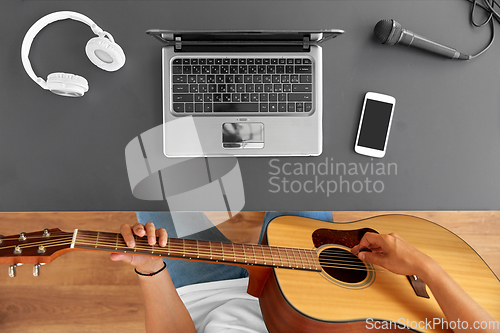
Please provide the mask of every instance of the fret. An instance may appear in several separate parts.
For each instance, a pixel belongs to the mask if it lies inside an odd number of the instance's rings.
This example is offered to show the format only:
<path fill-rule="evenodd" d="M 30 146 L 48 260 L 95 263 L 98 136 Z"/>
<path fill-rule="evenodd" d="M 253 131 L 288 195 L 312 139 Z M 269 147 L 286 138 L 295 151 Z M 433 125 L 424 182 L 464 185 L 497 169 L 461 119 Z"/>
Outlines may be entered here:
<path fill-rule="evenodd" d="M 263 255 L 266 267 L 268 264 L 268 260 L 266 258 L 266 254 L 269 255 L 271 255 L 271 263 L 272 261 L 272 256 L 270 252 L 270 248 L 267 246 L 262 246 Z"/>
<path fill-rule="evenodd" d="M 260 250 L 260 251 L 262 255 L 262 259 L 260 263 L 258 264 L 261 264 L 266 265 L 266 261 L 264 253 L 261 245 L 257 246 L 257 249 Z"/>
<path fill-rule="evenodd" d="M 251 245 L 254 258 L 254 263 L 257 264 L 257 257 L 256 257 L 254 245 L 253 244 Z"/>
<path fill-rule="evenodd" d="M 200 258 L 199 253 L 200 253 L 199 250 L 199 245 L 198 240 L 196 240 L 196 244 L 197 252 L 196 250 L 197 258 Z"/>
<path fill-rule="evenodd" d="M 311 251 L 305 251 L 304 249 L 304 252 L 306 257 L 307 263 L 309 267 L 307 268 L 312 269 L 311 261 L 309 261 L 309 257 L 313 256 L 312 255 Z"/>
<path fill-rule="evenodd" d="M 288 254 L 288 250 L 289 249 L 285 248 L 286 255 L 288 259 L 288 267 L 290 267 L 291 269 L 292 265 L 290 255 Z M 293 256 L 293 252 L 292 250 L 292 254 Z"/>
<path fill-rule="evenodd" d="M 183 255 L 181 256 L 185 257 L 185 241 L 183 238 L 182 241 L 183 251 L 182 249 Z"/>
<path fill-rule="evenodd" d="M 281 263 L 281 267 L 284 267 L 282 255 L 281 257 L 281 250 L 283 249 L 279 248 L 276 248 Z M 285 255 L 287 259 L 287 263 L 288 261 L 289 263 L 287 251 L 285 247 Z"/>
<path fill-rule="evenodd" d="M 233 244 L 234 260 L 234 262 L 241 262 L 242 252 L 242 248 L 241 244 Z"/>
<path fill-rule="evenodd" d="M 195 256 L 196 252 L 195 248 L 196 240 L 191 240 L 187 239 L 183 241 L 185 246 L 184 248 L 184 252 L 187 257 L 191 258 Z"/>
<path fill-rule="evenodd" d="M 212 243 L 212 257 L 216 260 L 220 260 L 225 261 L 226 259 L 225 260 L 224 248 L 226 243 L 220 242 Z"/>
<path fill-rule="evenodd" d="M 134 252 L 137 252 L 137 235 L 134 235 Z"/>
<path fill-rule="evenodd" d="M 312 263 L 312 267 L 313 269 L 317 269 L 322 270 L 321 263 L 320 265 L 318 257 L 315 251 L 310 251 L 309 254 L 311 258 Z"/>
<path fill-rule="evenodd" d="M 274 249 L 273 247 L 269 247 L 271 255 L 272 261 L 272 265 L 274 266 L 278 266 L 275 261 L 275 255 L 273 249 Z"/>
<path fill-rule="evenodd" d="M 98 240 L 99 238 L 100 232 L 97 232 L 96 243 L 95 248 L 97 249 Z"/>
<path fill-rule="evenodd" d="M 202 259 L 206 259 L 208 260 L 213 258 L 211 246 L 211 242 L 207 241 L 197 241 L 197 258 Z"/>
<path fill-rule="evenodd" d="M 119 234 L 116 234 L 116 237 L 115 250 L 119 249 L 118 248 L 118 246 Z"/>
<path fill-rule="evenodd" d="M 255 262 L 255 256 L 253 253 L 253 259 L 252 257 L 253 249 L 252 251 L 252 246 L 249 244 L 243 244 L 242 246 L 244 250 L 244 253 L 245 263 L 254 262 Z"/>
<path fill-rule="evenodd" d="M 234 246 L 234 243 L 232 243 L 233 257 L 233 261 L 236 262 L 236 254 Z"/>
<path fill-rule="evenodd" d="M 287 252 L 291 252 L 291 258 L 290 256 L 291 262 L 291 267 L 295 268 L 299 268 L 299 264 L 298 260 L 296 256 L 296 253 L 292 247 L 290 250 L 289 248 Z M 292 261 L 293 259 L 293 263 Z"/>
<path fill-rule="evenodd" d="M 305 268 L 304 261 L 300 251 L 300 249 L 294 249 L 293 251 L 298 253 L 302 267 L 303 268 Z"/>
<path fill-rule="evenodd" d="M 243 257 L 245 263 L 247 263 L 246 253 L 245 249 L 245 245 L 241 245 Z"/>
<path fill-rule="evenodd" d="M 170 256 L 170 246 L 172 241 L 169 239 L 167 242 L 167 255 Z"/>

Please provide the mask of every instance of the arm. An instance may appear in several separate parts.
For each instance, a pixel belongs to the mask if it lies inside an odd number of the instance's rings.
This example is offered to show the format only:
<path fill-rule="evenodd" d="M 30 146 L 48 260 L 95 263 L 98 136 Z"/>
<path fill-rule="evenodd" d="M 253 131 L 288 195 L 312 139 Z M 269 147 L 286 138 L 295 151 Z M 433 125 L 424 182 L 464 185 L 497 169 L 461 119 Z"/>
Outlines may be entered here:
<path fill-rule="evenodd" d="M 146 329 L 147 333 L 160 332 L 195 332 L 194 324 L 189 313 L 178 295 L 168 272 L 165 268 L 164 270 L 157 274 L 152 276 L 139 276 L 140 285 L 144 296 Z M 167 232 L 163 229 L 157 229 L 156 231 L 153 223 L 147 223 L 144 225 L 137 223 L 131 227 L 125 224 L 121 226 L 121 233 L 128 247 L 135 247 L 134 234 L 140 237 L 147 236 L 149 245 L 155 245 L 157 235 L 159 246 L 165 247 L 167 242 Z M 138 272 L 145 274 L 156 272 L 162 268 L 164 264 L 162 259 L 158 257 L 151 257 L 113 253 L 110 260 L 117 261 L 121 260 L 133 265 Z"/>
<path fill-rule="evenodd" d="M 396 234 L 382 235 L 371 233 L 366 233 L 361 240 L 359 244 L 352 248 L 352 253 L 358 256 L 360 260 L 381 266 L 396 274 L 407 275 L 415 275 L 421 278 L 425 282 L 432 292 L 448 321 L 467 321 L 470 330 L 475 321 L 494 321 L 495 319 L 490 315 L 462 289 L 450 275 L 433 259 L 406 242 Z M 370 249 L 371 252 L 359 251 L 364 248 Z M 483 332 L 493 332 L 494 330 L 489 330 L 477 330 Z M 461 329 L 456 329 L 455 332 L 461 332 Z"/>

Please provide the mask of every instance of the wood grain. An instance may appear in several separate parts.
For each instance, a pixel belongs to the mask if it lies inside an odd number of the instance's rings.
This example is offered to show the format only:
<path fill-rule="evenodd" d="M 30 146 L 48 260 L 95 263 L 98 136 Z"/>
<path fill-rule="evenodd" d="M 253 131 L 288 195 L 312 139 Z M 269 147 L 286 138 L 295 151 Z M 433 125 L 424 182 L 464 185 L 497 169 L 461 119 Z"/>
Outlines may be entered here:
<path fill-rule="evenodd" d="M 405 215 L 387 215 L 350 223 L 329 223 L 310 220 L 305 224 L 302 218 L 294 217 L 279 218 L 272 222 L 267 234 L 270 245 L 309 248 L 314 246 L 311 235 L 318 229 L 329 228 L 340 230 L 349 230 L 370 228 L 382 233 L 395 232 L 411 244 L 436 260 L 458 283 L 465 290 L 495 318 L 500 317 L 500 283 L 498 279 L 470 247 L 458 237 L 441 226 L 426 220 Z M 357 318 L 380 318 L 397 322 L 399 318 L 408 318 L 412 321 L 420 322 L 428 318 L 440 318 L 444 316 L 432 295 L 430 299 L 416 297 L 405 276 L 394 274 L 374 265 L 376 279 L 366 281 L 367 284 L 339 284 L 330 281 L 321 274 L 307 271 L 279 270 L 275 271 L 280 287 L 288 302 L 301 312 L 314 319 L 330 321 L 351 321 Z M 342 307 L 329 307 L 324 305 L 335 299 L 341 301 Z M 428 332 L 427 328 L 422 328 L 422 331 Z M 359 306 L 362 299 L 363 305 Z M 325 327 L 325 333 L 329 327 Z"/>

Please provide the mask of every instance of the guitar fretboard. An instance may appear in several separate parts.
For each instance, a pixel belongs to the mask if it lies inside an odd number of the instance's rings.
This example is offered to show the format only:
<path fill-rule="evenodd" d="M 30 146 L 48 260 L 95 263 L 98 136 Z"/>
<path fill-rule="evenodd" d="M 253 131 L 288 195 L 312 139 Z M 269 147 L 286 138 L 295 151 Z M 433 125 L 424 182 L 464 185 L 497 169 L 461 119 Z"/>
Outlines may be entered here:
<path fill-rule="evenodd" d="M 160 247 L 157 243 L 152 246 L 148 244 L 147 239 L 135 237 L 135 248 L 128 247 L 119 233 L 113 233 L 75 230 L 72 247 L 85 249 L 145 255 L 213 262 L 266 266 L 280 268 L 321 271 L 321 267 L 316 252 L 312 250 L 274 246 L 232 243 L 169 238 L 165 247 Z"/>

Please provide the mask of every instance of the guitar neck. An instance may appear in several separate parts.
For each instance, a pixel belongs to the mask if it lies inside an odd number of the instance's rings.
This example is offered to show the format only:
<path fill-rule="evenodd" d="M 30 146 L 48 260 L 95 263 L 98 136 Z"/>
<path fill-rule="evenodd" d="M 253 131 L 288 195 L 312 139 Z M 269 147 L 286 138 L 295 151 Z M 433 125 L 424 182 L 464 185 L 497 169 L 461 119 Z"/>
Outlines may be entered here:
<path fill-rule="evenodd" d="M 264 245 L 240 244 L 224 242 L 205 241 L 169 238 L 165 247 L 161 247 L 157 244 L 150 246 L 145 238 L 135 237 L 135 248 L 128 247 L 119 233 L 85 231 L 76 229 L 73 234 L 72 241 L 70 247 L 76 249 L 117 252 L 131 254 L 161 257 L 226 264 L 251 265 L 304 270 L 321 271 L 321 266 L 316 252 L 312 250 L 282 247 L 276 247 Z"/>

